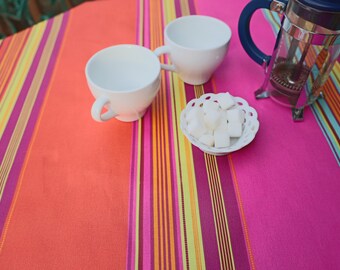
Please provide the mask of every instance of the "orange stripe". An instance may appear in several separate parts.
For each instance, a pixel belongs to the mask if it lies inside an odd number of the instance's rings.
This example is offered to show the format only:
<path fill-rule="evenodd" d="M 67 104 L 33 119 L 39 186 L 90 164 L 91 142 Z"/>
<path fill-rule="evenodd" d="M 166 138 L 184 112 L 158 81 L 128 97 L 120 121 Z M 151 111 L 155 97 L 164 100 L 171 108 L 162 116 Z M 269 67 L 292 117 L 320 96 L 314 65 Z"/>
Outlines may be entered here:
<path fill-rule="evenodd" d="M 165 76 L 165 72 L 161 75 L 163 76 L 160 94 L 162 104 L 161 108 L 163 112 L 159 115 L 163 117 L 163 127 L 162 131 L 164 131 L 161 137 L 163 139 L 162 143 L 163 145 L 162 149 L 164 149 L 163 158 L 165 154 L 165 157 L 163 160 L 163 167 L 166 174 L 166 179 L 171 179 L 171 172 L 170 168 L 166 168 L 171 165 L 170 158 L 170 147 L 169 140 L 170 142 L 169 133 L 169 118 L 167 110 L 167 102 Z M 170 224 L 168 235 L 168 241 L 166 242 L 170 244 L 169 248 L 171 265 L 175 265 L 175 249 L 173 221 L 172 196 L 171 182 L 167 180 L 168 188 L 168 204 L 169 210 L 168 215 L 169 221 L 165 224 Z M 155 47 L 161 46 L 162 42 L 162 34 L 158 34 L 162 32 L 162 14 L 160 2 L 156 2 L 157 4 L 157 8 L 159 12 L 154 12 L 153 14 L 157 15 L 158 13 L 157 22 L 155 25 L 157 29 L 155 32 Z M 169 254 L 167 249 L 166 255 Z"/>
<path fill-rule="evenodd" d="M 326 82 L 324 86 L 324 94 L 325 92 L 324 98 L 332 111 L 335 118 L 339 121 L 340 113 L 340 100 L 339 95 L 335 86 L 332 82 L 330 78 L 326 81 Z"/>
<path fill-rule="evenodd" d="M 26 30 L 22 35 L 14 35 L 14 37 L 10 40 L 12 41 L 8 46 L 5 54 L 3 58 L 0 63 L 0 100 L 6 90 L 6 86 L 10 80 L 13 75 L 13 69 L 16 64 L 20 54 L 21 54 L 23 45 L 27 34 L 26 35 L 24 33 L 28 33 Z"/>
<path fill-rule="evenodd" d="M 157 177 L 153 177 L 153 210 L 152 208 L 153 213 L 154 225 L 153 223 L 154 233 L 154 237 L 153 235 L 154 241 L 154 261 L 155 269 L 159 269 L 159 255 L 160 257 L 159 250 L 159 233 L 160 235 L 159 228 L 160 228 L 159 224 L 160 222 L 158 216 L 158 196 L 159 192 L 158 187 L 158 181 Z"/>
<path fill-rule="evenodd" d="M 9 50 L 14 51 L 14 53 L 10 52 L 7 56 L 9 57 L 5 57 L 4 58 L 2 62 L 5 62 L 5 58 L 7 63 L 7 58 L 9 58 L 9 65 L 7 65 L 4 69 L 5 71 L 0 72 L 6 80 L 2 81 L 4 82 L 0 84 L 0 100 L 13 76 L 16 66 L 21 56 L 23 50 L 25 46 L 24 46 L 31 31 L 24 31 L 19 34 L 18 34 L 14 36 L 16 37 L 11 40 L 17 45 L 15 46 Z M 18 42 L 16 42 L 16 39 L 18 39 Z"/>
<path fill-rule="evenodd" d="M 340 120 L 340 104 L 339 106 L 340 101 L 339 97 L 338 92 L 335 85 L 329 77 L 322 87 L 322 90 L 324 94 L 324 100 L 326 103 L 326 107 L 322 106 L 318 100 L 314 104 L 315 107 L 324 120 L 323 123 L 327 129 L 330 137 L 334 137 L 338 142 L 339 140 L 336 135 L 336 132 L 330 122 L 329 118 L 323 108 L 328 108 L 331 112 L 336 121 L 339 122 Z M 310 65 L 314 64 L 313 62 L 316 56 L 317 57 L 315 65 L 319 68 L 318 69 L 322 68 L 322 63 L 324 59 L 318 58 L 316 49 L 312 49 L 308 54 L 306 58 L 307 63 Z M 315 80 L 315 78 L 311 78 L 311 88 Z"/>
<path fill-rule="evenodd" d="M 2 57 L 5 53 L 5 51 L 4 47 L 5 49 L 7 45 L 5 44 L 8 44 L 11 39 L 11 37 L 12 39 L 14 35 L 5 39 L 0 40 L 0 49 L 1 47 L 0 54 L 0 61 Z"/>
<path fill-rule="evenodd" d="M 7 75 L 8 72 L 9 74 L 9 70 L 6 64 L 9 63 L 9 65 L 15 61 L 11 61 L 14 58 L 13 56 L 9 57 L 9 55 L 11 55 L 11 48 L 14 47 L 15 47 L 18 45 L 14 42 L 6 42 L 5 44 L 6 46 L 0 50 L 2 53 L 3 51 L 3 57 L 0 56 L 0 99 L 1 101 L 1 96 L 3 96 L 5 89 L 4 85 L 9 79 Z M 14 50 L 14 52 L 17 52 L 16 48 Z M 10 60 L 9 62 L 7 59 L 9 58 Z"/>
<path fill-rule="evenodd" d="M 332 112 L 334 112 L 334 116 L 336 117 L 337 121 L 339 121 L 340 107 L 339 103 L 340 103 L 339 95 L 337 94 L 337 90 L 335 86 L 332 82 L 330 78 L 325 82 L 325 83 L 323 87 L 323 92 L 325 93 L 324 98 Z M 306 59 L 308 64 L 311 65 L 316 57 L 317 57 L 317 54 L 315 50 L 310 50 L 310 53 L 309 53 L 307 58 Z M 316 60 L 316 64 L 319 69 L 322 67 L 322 62 L 325 59 L 317 58 Z"/>
<path fill-rule="evenodd" d="M 153 166 L 156 167 L 157 173 L 157 177 L 158 181 L 162 181 L 159 184 L 159 199 L 158 201 L 159 205 L 158 209 L 160 210 L 159 215 L 160 225 L 160 231 L 158 236 L 155 236 L 160 239 L 160 263 L 157 267 L 160 265 L 162 268 L 164 265 L 167 270 L 169 267 L 168 244 L 168 227 L 166 202 L 165 177 L 164 141 L 163 140 L 164 136 L 163 131 L 163 120 L 160 116 L 162 115 L 162 99 L 163 85 L 161 85 L 161 88 L 155 100 L 155 110 L 152 110 L 152 118 L 156 120 L 156 125 L 155 134 L 152 136 L 157 139 L 154 144 L 154 148 L 156 148 L 157 158 L 153 158 Z M 156 2 L 150 1 L 150 8 L 149 12 L 150 16 L 150 45 L 151 49 L 155 48 L 158 44 L 157 35 L 158 30 L 157 28 L 159 21 L 156 17 L 160 10 Z"/>

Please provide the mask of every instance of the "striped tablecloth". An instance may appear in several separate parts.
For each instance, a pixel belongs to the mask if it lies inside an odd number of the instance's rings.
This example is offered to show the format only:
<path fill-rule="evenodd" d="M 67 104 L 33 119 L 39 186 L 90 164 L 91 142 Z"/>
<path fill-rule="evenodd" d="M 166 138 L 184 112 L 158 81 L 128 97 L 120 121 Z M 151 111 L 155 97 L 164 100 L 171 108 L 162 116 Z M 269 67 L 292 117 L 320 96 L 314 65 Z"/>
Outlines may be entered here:
<path fill-rule="evenodd" d="M 107 1 L 103 0 L 85 3 L 61 15 L 0 41 L 0 269 L 268 269 L 339 269 L 340 232 L 339 107 L 339 64 L 337 63 L 325 90 L 327 96 L 305 112 L 305 122 L 297 123 L 292 122 L 290 111 L 269 100 L 255 101 L 254 92 L 264 78 L 263 70 L 245 54 L 238 39 L 237 26 L 239 15 L 247 1 L 215 0 L 141 0 Z M 208 83 L 200 86 L 185 85 L 175 74 L 163 71 L 161 89 L 143 119 L 132 123 L 124 123 L 114 120 L 100 124 L 92 120 L 90 113 L 93 98 L 86 84 L 84 69 L 87 61 L 98 49 L 117 44 L 138 44 L 153 49 L 163 44 L 163 27 L 177 17 L 191 14 L 209 15 L 225 21 L 231 27 L 233 34 L 228 54 L 222 64 Z M 179 114 L 188 101 L 205 93 L 227 92 L 246 99 L 259 113 L 260 129 L 254 141 L 246 147 L 230 155 L 217 157 L 205 154 L 189 143 L 179 129 Z M 253 18 L 253 36 L 259 47 L 270 54 L 276 39 L 270 25 L 275 25 L 275 20 L 270 13 L 256 13 Z"/>

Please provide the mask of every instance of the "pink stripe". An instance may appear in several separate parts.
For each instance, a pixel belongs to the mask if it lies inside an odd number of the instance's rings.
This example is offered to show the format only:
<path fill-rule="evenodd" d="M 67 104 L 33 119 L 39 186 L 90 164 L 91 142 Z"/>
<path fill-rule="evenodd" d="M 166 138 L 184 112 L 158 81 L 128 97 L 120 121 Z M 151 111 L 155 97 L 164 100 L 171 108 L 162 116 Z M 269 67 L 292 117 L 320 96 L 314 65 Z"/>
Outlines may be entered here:
<path fill-rule="evenodd" d="M 152 264 L 153 244 L 153 237 L 151 237 L 153 230 L 152 221 L 152 191 L 152 126 L 152 112 L 150 107 L 143 119 L 143 160 L 145 161 L 143 165 L 143 192 L 144 196 L 143 205 L 143 209 L 146 211 L 143 211 L 143 231 L 139 232 L 143 234 L 143 254 L 139 254 L 143 257 L 143 269 L 151 269 Z M 150 2 L 145 0 L 144 5 L 144 46 L 150 49 Z"/>
<path fill-rule="evenodd" d="M 194 0 L 188 0 L 188 2 L 191 16 L 192 15 L 197 15 L 196 9 L 195 5 Z"/>
<path fill-rule="evenodd" d="M 176 16 L 177 18 L 182 16 L 180 1 L 181 0 L 174 0 L 175 8 Z"/>

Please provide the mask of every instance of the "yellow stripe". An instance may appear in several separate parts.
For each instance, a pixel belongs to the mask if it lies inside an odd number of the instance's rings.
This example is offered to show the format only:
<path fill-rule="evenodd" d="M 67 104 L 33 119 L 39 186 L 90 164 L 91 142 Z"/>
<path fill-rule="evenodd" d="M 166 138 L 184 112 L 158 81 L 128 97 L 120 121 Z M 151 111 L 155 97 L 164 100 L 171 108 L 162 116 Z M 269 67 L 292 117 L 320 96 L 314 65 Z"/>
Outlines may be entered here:
<path fill-rule="evenodd" d="M 17 64 L 10 82 L 6 91 L 5 89 L 5 94 L 0 102 L 0 119 L 2 120 L 0 123 L 0 134 L 3 134 L 5 126 L 6 126 L 13 108 L 21 90 L 26 77 L 39 45 L 47 23 L 41 23 L 32 31 L 24 49 L 20 60 Z"/>
<path fill-rule="evenodd" d="M 183 222 L 183 208 L 182 201 L 185 199 L 182 197 L 181 186 L 182 174 L 188 176 L 187 169 L 189 168 L 193 169 L 193 166 L 189 167 L 185 166 L 187 158 L 186 153 L 191 153 L 191 148 L 187 151 L 182 151 L 185 149 L 184 144 L 188 145 L 188 143 L 181 132 L 179 126 L 180 119 L 180 114 L 176 114 L 179 112 L 185 107 L 185 93 L 183 84 L 180 85 L 181 89 L 176 88 L 172 79 L 174 77 L 170 76 L 169 85 L 171 90 L 170 92 L 172 105 L 173 125 L 173 131 L 175 135 L 174 139 L 175 157 L 177 166 L 176 167 L 177 180 L 178 208 L 180 220 L 180 232 L 182 252 L 182 265 L 185 266 L 187 259 L 186 247 L 184 239 L 184 230 L 185 230 Z M 193 157 L 190 154 L 189 157 Z"/>
<path fill-rule="evenodd" d="M 179 160 L 181 171 L 178 175 L 180 176 L 178 184 L 179 204 L 181 224 L 181 240 L 183 248 L 187 247 L 187 253 L 183 250 L 183 265 L 185 268 L 187 260 L 191 269 L 205 269 L 205 263 L 203 249 L 203 245 L 201 235 L 200 220 L 198 208 L 198 204 L 193 157 L 192 152 L 192 146 L 188 140 L 184 136 L 177 126 L 176 131 L 178 135 L 178 139 L 179 151 L 177 160 Z M 173 96 L 176 97 L 175 93 L 179 93 L 179 99 L 174 99 L 173 103 L 175 104 L 176 111 L 179 112 L 185 107 L 186 102 L 184 85 L 182 81 L 178 79 L 177 74 L 170 74 L 172 79 L 173 91 Z M 179 124 L 180 114 L 177 114 L 177 123 Z M 186 226 L 184 229 L 183 221 L 185 217 Z M 187 245 L 185 242 L 184 235 L 187 235 Z M 183 188 L 183 196 L 182 198 L 181 184 Z M 182 203 L 184 200 L 184 206 Z"/>
<path fill-rule="evenodd" d="M 176 17 L 175 5 L 173 0 L 164 0 L 163 3 L 164 24 L 165 24 L 164 26 L 170 22 L 171 21 L 175 19 Z"/>
<path fill-rule="evenodd" d="M 142 134 L 142 119 L 138 119 L 138 143 L 137 162 L 136 189 L 136 200 L 135 219 L 136 221 L 134 225 L 135 227 L 135 244 L 134 251 L 135 249 L 134 267 L 136 270 L 138 269 L 139 245 L 139 222 L 140 200 L 140 182 L 141 166 L 141 162 L 142 156 L 141 158 Z M 144 32 L 143 34 L 144 26 L 144 0 L 140 0 L 139 3 L 139 23 L 138 21 L 139 29 L 138 44 L 143 46 L 143 40 Z"/>

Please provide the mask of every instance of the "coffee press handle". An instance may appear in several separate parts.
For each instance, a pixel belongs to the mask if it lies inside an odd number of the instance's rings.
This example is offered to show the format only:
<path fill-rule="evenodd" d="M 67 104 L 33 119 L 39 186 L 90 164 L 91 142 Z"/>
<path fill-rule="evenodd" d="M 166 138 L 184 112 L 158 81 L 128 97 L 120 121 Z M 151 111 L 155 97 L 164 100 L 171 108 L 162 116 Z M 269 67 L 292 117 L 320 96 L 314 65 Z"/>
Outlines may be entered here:
<path fill-rule="evenodd" d="M 256 10 L 264 8 L 266 9 L 273 10 L 272 3 L 276 4 L 280 4 L 284 8 L 287 1 L 283 0 L 281 3 L 275 0 L 253 0 L 247 4 L 241 13 L 239 22 L 238 26 L 238 30 L 241 43 L 243 47 L 249 56 L 256 62 L 261 65 L 270 63 L 271 56 L 265 54 L 257 47 L 252 39 L 250 31 L 250 23 L 252 16 Z"/>

